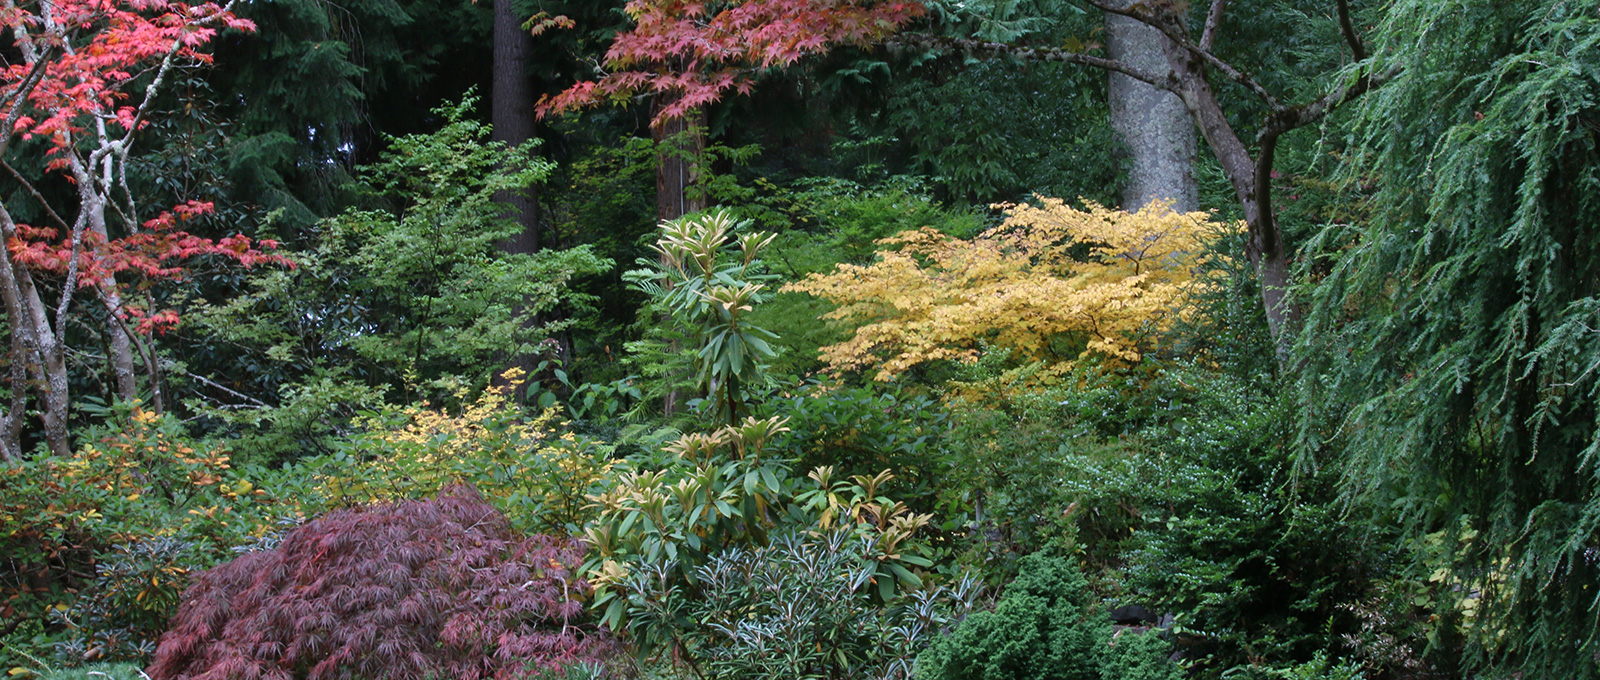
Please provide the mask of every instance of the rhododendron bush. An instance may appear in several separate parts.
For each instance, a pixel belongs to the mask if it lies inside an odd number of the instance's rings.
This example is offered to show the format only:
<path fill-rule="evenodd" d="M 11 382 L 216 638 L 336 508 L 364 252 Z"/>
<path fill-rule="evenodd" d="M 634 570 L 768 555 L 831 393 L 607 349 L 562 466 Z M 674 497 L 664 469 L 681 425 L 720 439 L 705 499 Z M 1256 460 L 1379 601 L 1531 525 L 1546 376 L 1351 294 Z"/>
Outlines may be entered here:
<path fill-rule="evenodd" d="M 534 677 L 564 665 L 600 662 L 616 646 L 609 636 L 580 622 L 589 585 L 575 573 L 585 549 L 573 539 L 516 534 L 503 516 L 467 487 L 455 487 L 432 499 L 337 512 L 296 529 L 274 550 L 250 553 L 198 576 L 164 636 L 148 673 L 156 680 L 199 678 L 329 679 L 338 678 L 450 678 L 459 680 Z"/>
<path fill-rule="evenodd" d="M 130 400 L 138 396 L 137 370 L 149 374 L 155 407 L 162 409 L 158 362 L 145 337 L 168 330 L 179 321 L 174 311 L 154 308 L 147 284 L 183 277 L 183 261 L 202 255 L 222 257 L 246 265 L 289 262 L 269 252 L 276 244 L 237 236 L 216 240 L 198 238 L 179 229 L 180 222 L 212 211 L 211 203 L 192 201 L 152 213 L 129 187 L 127 166 L 139 132 L 149 124 L 153 103 L 173 68 L 210 62 L 200 49 L 222 29 L 254 30 L 252 24 L 231 14 L 231 5 L 160 0 L 64 0 L 7 4 L 0 14 L 0 25 L 12 39 L 7 65 L 0 73 L 0 161 L 32 204 L 0 203 L 0 294 L 11 330 L 10 395 L 0 422 L 0 460 L 20 456 L 23 425 L 30 407 L 41 412 L 43 438 L 54 454 L 65 455 L 70 448 L 66 421 L 69 402 L 65 336 L 69 320 L 90 316 L 106 344 L 117 397 Z M 69 210 L 47 201 L 38 187 L 47 178 L 25 176 L 11 164 L 35 167 L 40 159 L 21 157 L 42 147 L 44 172 L 66 180 L 75 195 Z M 73 312 L 81 297 L 104 311 L 91 316 Z M 17 216 L 30 212 L 44 215 L 42 223 L 27 224 Z M 38 404 L 28 405 L 30 390 Z"/>

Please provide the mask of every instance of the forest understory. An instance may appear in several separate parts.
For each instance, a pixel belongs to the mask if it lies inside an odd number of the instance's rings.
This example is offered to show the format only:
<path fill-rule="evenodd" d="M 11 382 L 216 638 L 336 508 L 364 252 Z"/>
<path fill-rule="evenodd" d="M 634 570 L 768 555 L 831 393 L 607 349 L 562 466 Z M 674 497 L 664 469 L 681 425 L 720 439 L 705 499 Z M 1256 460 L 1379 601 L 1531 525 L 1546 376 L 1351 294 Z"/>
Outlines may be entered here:
<path fill-rule="evenodd" d="M 592 0 L 199 2 L 194 0 L 22 0 L 4 5 L 0 79 L 0 326 L 10 343 L 0 362 L 0 671 L 17 680 L 846 680 L 1596 680 L 1600 669 L 1600 0 Z"/>

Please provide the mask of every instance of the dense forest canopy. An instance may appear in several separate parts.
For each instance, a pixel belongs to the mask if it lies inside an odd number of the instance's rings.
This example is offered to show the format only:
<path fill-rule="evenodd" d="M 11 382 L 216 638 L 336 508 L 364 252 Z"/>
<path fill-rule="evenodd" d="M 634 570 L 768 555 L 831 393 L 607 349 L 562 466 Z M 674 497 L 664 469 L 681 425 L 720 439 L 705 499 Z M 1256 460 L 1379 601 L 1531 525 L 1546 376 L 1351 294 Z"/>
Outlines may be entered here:
<path fill-rule="evenodd" d="M 8 345 L 0 373 L 0 669 L 17 678 L 806 678 L 1471 679 L 1600 678 L 1600 3 L 1595 0 L 1153 0 L 597 0 L 189 2 L 185 0 L 31 0 L 6 4 L 0 85 L 0 300 Z"/>

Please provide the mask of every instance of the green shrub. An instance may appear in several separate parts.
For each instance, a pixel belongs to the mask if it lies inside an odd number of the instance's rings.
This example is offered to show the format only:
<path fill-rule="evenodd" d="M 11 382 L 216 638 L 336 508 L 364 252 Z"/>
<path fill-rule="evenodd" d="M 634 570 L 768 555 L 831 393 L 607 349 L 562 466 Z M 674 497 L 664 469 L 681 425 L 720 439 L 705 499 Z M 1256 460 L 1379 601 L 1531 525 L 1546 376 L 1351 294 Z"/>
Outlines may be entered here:
<path fill-rule="evenodd" d="M 834 467 L 842 478 L 854 475 L 874 475 L 886 469 L 895 471 L 896 479 L 892 487 L 897 496 L 925 511 L 931 509 L 937 471 L 936 449 L 949 423 L 944 407 L 932 398 L 882 386 L 856 388 L 812 383 L 793 394 L 770 397 L 763 405 L 762 414 L 786 418 L 792 433 L 774 442 L 775 451 L 793 461 L 796 468 L 806 470 L 825 465 Z"/>
<path fill-rule="evenodd" d="M 673 621 L 678 649 L 694 664 L 696 672 L 710 677 L 785 680 L 793 678 L 909 678 L 914 657 L 939 630 L 971 607 L 978 581 L 966 578 L 953 589 L 921 589 L 887 602 L 877 600 L 873 585 L 878 551 L 872 540 L 847 531 L 836 531 L 817 536 L 793 533 L 775 538 L 768 546 L 730 549 L 715 554 L 695 569 L 696 596 L 669 586 L 662 573 L 647 569 L 634 576 L 644 608 L 635 621 L 649 615 L 657 624 Z"/>
<path fill-rule="evenodd" d="M 1274 397 L 1268 378 L 1242 377 L 1204 366 L 1157 363 L 1140 375 L 1105 373 L 1045 389 L 983 392 L 988 396 L 952 407 L 952 429 L 941 449 L 945 462 L 939 481 L 968 508 L 964 561 L 981 566 L 990 582 L 1005 578 L 1015 566 L 1012 556 L 1058 541 L 1070 549 L 1102 597 L 1176 615 L 1189 662 L 1201 675 L 1260 665 L 1286 667 L 1311 661 L 1317 653 L 1345 652 L 1346 636 L 1410 635 L 1420 628 L 1400 618 L 1388 619 L 1409 630 L 1363 631 L 1364 623 L 1351 607 L 1396 570 L 1400 552 L 1386 541 L 1382 523 L 1338 506 L 1330 474 L 1295 471 L 1288 442 L 1293 422 L 1286 403 Z M 1374 667 L 1394 664 L 1374 658 Z"/>
<path fill-rule="evenodd" d="M 916 675 L 920 680 L 1176 680 L 1182 676 L 1178 667 L 1165 659 L 1169 645 L 1152 633 L 1128 632 L 1115 636 L 1110 620 L 1094 605 L 1095 599 L 1079 569 L 1064 559 L 1037 552 L 1020 560 L 1021 571 L 993 610 L 973 614 L 949 635 L 934 642 L 917 660 Z"/>
<path fill-rule="evenodd" d="M 617 468 L 615 485 L 592 497 L 600 516 L 585 527 L 585 536 L 595 554 L 586 566 L 596 587 L 593 606 L 604 611 L 602 622 L 615 631 L 628 630 L 642 650 L 651 651 L 677 644 L 679 619 L 652 615 L 652 593 L 667 589 L 684 589 L 683 597 L 696 598 L 701 589 L 696 570 L 722 551 L 738 548 L 760 549 L 777 536 L 796 531 L 845 531 L 872 541 L 874 595 L 887 602 L 900 589 L 915 589 L 923 584 L 913 569 L 931 566 L 914 534 L 931 520 L 881 491 L 893 477 L 890 471 L 838 480 L 830 468 L 818 468 L 803 476 L 770 449 L 770 443 L 787 431 L 781 419 L 747 420 L 712 432 L 686 434 L 664 447 L 666 455 L 640 456 Z"/>
<path fill-rule="evenodd" d="M 319 223 L 310 242 L 292 254 L 297 269 L 253 272 L 243 284 L 243 291 L 220 304 L 201 307 L 189 316 L 203 344 L 242 348 L 252 359 L 213 367 L 220 382 L 249 385 L 259 409 L 206 409 L 213 422 L 250 443 L 242 449 L 263 462 L 281 462 L 332 449 L 358 411 L 382 404 L 431 400 L 438 403 L 463 394 L 462 385 L 480 388 L 510 363 L 529 362 L 550 351 L 549 340 L 584 317 L 590 300 L 573 285 L 574 278 L 606 272 L 613 264 L 585 246 L 510 254 L 499 245 L 522 231 L 496 197 L 540 182 L 553 166 L 533 155 L 528 147 L 510 148 L 490 140 L 490 127 L 471 119 L 475 97 L 465 100 L 433 110 L 442 124 L 436 131 L 390 138 L 377 162 L 362 168 L 356 189 L 366 198 L 363 209 L 350 209 Z"/>
<path fill-rule="evenodd" d="M 13 636 L 6 644 L 26 646 L 0 660 L 15 666 L 32 667 L 23 654 L 72 666 L 89 661 L 137 659 L 148 653 L 191 574 L 233 557 L 232 548 L 252 543 L 276 531 L 278 517 L 295 514 L 299 506 L 257 487 L 263 481 L 259 471 L 234 469 L 228 451 L 216 443 L 192 438 L 177 419 L 127 404 L 111 408 L 107 425 L 80 433 L 78 448 L 69 456 L 42 455 L 0 467 L 0 553 L 9 556 L 0 566 L 0 614 L 44 622 L 26 641 Z"/>

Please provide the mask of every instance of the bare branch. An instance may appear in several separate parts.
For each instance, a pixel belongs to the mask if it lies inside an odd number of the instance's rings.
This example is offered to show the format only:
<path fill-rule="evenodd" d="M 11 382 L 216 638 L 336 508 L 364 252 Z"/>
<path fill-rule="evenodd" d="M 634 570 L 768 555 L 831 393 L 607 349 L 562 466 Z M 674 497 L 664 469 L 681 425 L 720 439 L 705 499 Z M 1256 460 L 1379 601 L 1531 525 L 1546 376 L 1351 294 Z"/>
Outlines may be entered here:
<path fill-rule="evenodd" d="M 1359 61 L 1366 59 L 1366 52 L 1362 43 L 1354 28 L 1351 18 L 1347 0 L 1336 0 L 1336 5 L 1341 31 L 1346 41 L 1351 48 L 1354 60 Z"/>
<path fill-rule="evenodd" d="M 123 192 L 126 209 L 117 205 L 115 201 L 110 201 L 125 222 L 129 233 L 136 233 L 140 226 L 136 221 L 138 216 L 136 203 L 127 180 L 127 167 L 128 149 L 124 148 L 117 160 L 119 174 L 118 182 Z"/>
<path fill-rule="evenodd" d="M 67 270 L 56 312 L 55 332 L 57 337 L 64 338 L 67 315 L 76 288 L 79 275 L 79 256 L 82 251 L 82 244 L 83 234 L 86 229 L 88 220 L 81 214 L 70 232 L 71 245 L 70 256 L 67 263 Z"/>
<path fill-rule="evenodd" d="M 1156 74 L 1116 60 L 1051 47 L 1031 47 L 967 39 L 958 39 L 921 35 L 904 35 L 885 43 L 891 46 L 909 46 L 936 49 L 946 49 L 980 53 L 993 56 L 1006 56 L 1031 61 L 1048 61 L 1078 64 L 1118 72 L 1166 91 L 1178 93 L 1177 79 L 1170 74 Z"/>
<path fill-rule="evenodd" d="M 1297 128 L 1316 122 L 1340 106 L 1357 98 L 1386 81 L 1387 74 L 1372 75 L 1363 70 L 1342 86 L 1317 99 L 1302 105 L 1278 111 L 1268 117 L 1267 121 L 1258 135 L 1258 140 L 1267 135 L 1276 136 Z"/>
<path fill-rule="evenodd" d="M 169 360 L 161 360 L 162 365 L 167 369 L 176 369 L 185 376 L 232 396 L 250 402 L 251 406 L 236 405 L 231 408 L 266 408 L 270 405 L 255 398 L 229 388 L 202 376 L 180 369 L 178 364 Z"/>
<path fill-rule="evenodd" d="M 6 153 L 13 139 L 17 121 L 21 118 L 23 108 L 22 104 L 42 79 L 47 65 L 50 50 L 46 49 L 39 60 L 34 63 L 29 73 L 12 93 L 12 98 L 8 105 L 10 109 L 0 129 L 0 158 Z"/>
<path fill-rule="evenodd" d="M 50 205 L 31 183 L 27 180 L 5 160 L 0 159 L 0 167 L 9 172 L 40 205 L 54 222 L 65 232 L 69 232 L 73 229 L 56 213 Z"/>
<path fill-rule="evenodd" d="M 119 328 L 138 352 L 149 376 L 152 396 L 152 408 L 157 414 L 164 413 L 164 407 L 160 384 L 157 359 L 148 346 L 122 316 L 125 307 L 120 296 L 115 294 L 114 289 L 110 290 L 104 287 L 97 286 L 95 289 L 103 305 L 107 309 L 109 319 Z"/>
<path fill-rule="evenodd" d="M 1167 22 L 1143 12 L 1115 7 L 1100 0 L 1082 0 L 1087 4 L 1107 13 L 1128 17 L 1137 20 L 1158 30 L 1175 44 L 1215 68 L 1226 77 L 1244 86 L 1263 100 L 1272 110 L 1284 108 L 1278 99 L 1248 73 L 1230 64 L 1216 56 L 1210 51 L 1191 41 L 1181 30 Z"/>
<path fill-rule="evenodd" d="M 1217 30 L 1220 26 L 1226 6 L 1228 0 L 1213 0 L 1204 25 L 1199 47 L 1208 52 L 1213 48 Z"/>

